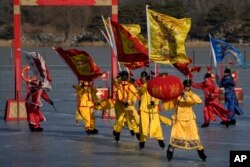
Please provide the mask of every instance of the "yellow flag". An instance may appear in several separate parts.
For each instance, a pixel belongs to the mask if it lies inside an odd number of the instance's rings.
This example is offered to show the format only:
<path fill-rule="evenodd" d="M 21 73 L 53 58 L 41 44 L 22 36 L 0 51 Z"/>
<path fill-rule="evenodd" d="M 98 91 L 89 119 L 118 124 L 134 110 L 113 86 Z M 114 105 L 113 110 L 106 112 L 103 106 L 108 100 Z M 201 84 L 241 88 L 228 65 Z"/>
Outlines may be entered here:
<path fill-rule="evenodd" d="M 191 19 L 189 18 L 178 19 L 162 14 L 153 11 L 148 9 L 148 14 L 150 33 L 150 60 L 154 61 L 155 62 L 164 64 L 183 63 L 188 63 L 189 61 L 188 57 L 186 56 L 185 45 L 184 45 L 187 34 L 189 32 L 191 24 Z"/>
<path fill-rule="evenodd" d="M 141 28 L 139 24 L 121 24 L 122 27 L 130 33 L 129 35 L 127 32 L 126 37 L 128 38 L 123 40 L 123 41 L 127 41 L 129 37 L 129 40 L 133 42 L 134 47 L 137 51 L 138 52 L 145 53 L 143 54 L 148 54 L 147 49 L 148 51 L 147 44 L 148 42 L 146 38 L 145 39 L 143 35 L 141 35 Z M 131 49 L 131 46 L 130 47 Z"/>

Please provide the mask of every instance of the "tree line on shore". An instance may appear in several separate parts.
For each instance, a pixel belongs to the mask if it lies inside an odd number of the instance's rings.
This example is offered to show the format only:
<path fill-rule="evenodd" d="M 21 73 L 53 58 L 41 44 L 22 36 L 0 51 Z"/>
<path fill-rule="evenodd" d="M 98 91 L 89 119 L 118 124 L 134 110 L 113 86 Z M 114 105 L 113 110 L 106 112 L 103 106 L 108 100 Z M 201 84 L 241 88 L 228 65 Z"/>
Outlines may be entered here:
<path fill-rule="evenodd" d="M 195 40 L 208 41 L 208 34 L 212 34 L 216 38 L 222 39 L 228 42 L 250 42 L 250 2 L 247 0 L 191 0 L 140 0 L 121 0 L 119 3 L 119 23 L 127 23 L 140 24 L 142 28 L 142 34 L 146 35 L 146 16 L 145 5 L 149 4 L 151 9 L 164 14 L 177 18 L 190 17 L 192 20 L 192 24 L 191 29 L 188 35 L 188 40 Z M 22 6 L 21 10 L 22 28 L 22 39 L 27 41 L 32 40 L 46 43 L 51 42 L 65 42 L 67 41 L 74 44 L 87 41 L 91 42 L 98 41 L 106 41 L 100 32 L 104 27 L 102 22 L 101 15 L 107 18 L 111 16 L 111 7 L 105 7 L 101 6 L 95 7 L 89 7 L 43 6 Z M 0 0 L 0 39 L 13 39 L 13 6 L 12 1 Z"/>

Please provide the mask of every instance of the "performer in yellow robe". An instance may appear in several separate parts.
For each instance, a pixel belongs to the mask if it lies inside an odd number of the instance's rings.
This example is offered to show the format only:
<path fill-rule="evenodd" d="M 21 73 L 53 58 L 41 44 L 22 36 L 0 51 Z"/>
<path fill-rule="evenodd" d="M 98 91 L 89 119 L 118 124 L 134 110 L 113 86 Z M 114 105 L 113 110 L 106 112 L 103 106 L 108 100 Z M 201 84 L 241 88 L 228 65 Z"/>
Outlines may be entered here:
<path fill-rule="evenodd" d="M 83 121 L 82 117 L 81 117 L 79 109 L 80 99 L 81 94 L 82 90 L 82 86 L 83 82 L 81 79 L 77 85 L 73 85 L 73 89 L 74 88 L 76 92 L 77 97 L 76 101 L 77 100 L 76 112 L 75 117 L 75 123 L 78 125 L 80 121 Z"/>
<path fill-rule="evenodd" d="M 193 111 L 192 106 L 196 104 L 201 104 L 202 102 L 201 98 L 191 90 L 191 80 L 185 80 L 183 83 L 185 88 L 182 95 L 178 97 L 178 99 L 174 101 L 168 102 L 174 104 L 170 105 L 163 105 L 166 106 L 170 106 L 174 107 L 175 111 L 172 117 L 173 121 L 172 129 L 170 139 L 170 143 L 167 152 L 167 157 L 169 161 L 173 158 L 173 154 L 174 148 L 191 149 L 197 149 L 199 157 L 204 161 L 205 161 L 207 156 L 204 153 L 204 151 L 200 138 L 196 121 L 196 117 L 194 112 Z"/>
<path fill-rule="evenodd" d="M 95 89 L 93 87 L 89 82 L 85 81 L 84 80 L 82 87 L 83 85 L 83 87 L 80 93 L 79 112 L 79 114 L 84 122 L 85 126 L 85 130 L 88 135 L 93 134 L 98 134 L 98 130 L 96 129 L 95 128 L 95 120 L 94 111 L 95 103 L 98 102 Z"/>
<path fill-rule="evenodd" d="M 120 75 L 121 75 L 121 81 L 116 87 L 117 97 L 115 105 L 116 115 L 116 120 L 113 129 L 114 129 L 113 134 L 117 143 L 120 139 L 120 135 L 122 128 L 126 123 L 132 135 L 134 133 L 138 139 L 139 141 L 139 116 L 135 108 L 135 105 L 138 97 L 138 93 L 136 89 L 133 84 L 132 84 L 128 81 L 129 77 L 128 72 L 126 71 L 122 71 Z"/>
<path fill-rule="evenodd" d="M 160 100 L 152 97 L 149 94 L 147 90 L 147 80 L 149 80 L 149 76 L 144 71 L 144 75 L 146 75 L 146 78 L 142 80 L 144 81 L 142 86 L 140 87 L 138 91 L 141 98 L 140 109 L 140 141 L 139 146 L 141 149 L 144 148 L 145 142 L 147 139 L 147 137 L 152 138 L 156 138 L 158 141 L 160 147 L 164 149 L 165 145 L 163 139 L 164 141 L 164 138 L 161 126 L 159 113 L 159 109 L 158 105 Z"/>
<path fill-rule="evenodd" d="M 123 103 L 119 101 L 118 100 L 118 95 L 117 90 L 120 89 L 121 89 L 121 79 L 120 72 L 115 79 L 113 81 L 113 85 L 114 87 L 113 92 L 114 92 L 116 96 L 114 100 L 115 100 L 115 106 L 114 104 L 116 118 L 115 122 L 113 129 L 113 136 L 117 135 L 116 134 L 116 130 L 118 125 L 117 122 L 118 119 L 117 118 L 119 118 L 122 112 L 121 112 L 123 107 Z"/>

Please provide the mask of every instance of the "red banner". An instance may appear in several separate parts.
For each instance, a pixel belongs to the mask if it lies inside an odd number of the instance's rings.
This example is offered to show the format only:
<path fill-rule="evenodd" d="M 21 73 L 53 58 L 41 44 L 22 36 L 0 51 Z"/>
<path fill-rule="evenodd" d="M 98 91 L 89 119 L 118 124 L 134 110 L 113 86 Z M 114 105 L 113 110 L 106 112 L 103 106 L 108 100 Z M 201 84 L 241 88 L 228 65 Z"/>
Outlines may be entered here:
<path fill-rule="evenodd" d="M 193 74 L 191 73 L 198 72 L 199 72 L 201 68 L 200 66 L 189 66 L 189 64 L 193 62 L 192 61 L 189 57 L 189 63 L 175 63 L 172 65 L 176 68 L 182 73 L 186 76 L 190 78 L 194 77 L 193 76 Z"/>
<path fill-rule="evenodd" d="M 146 52 L 142 52 L 142 49 L 139 48 L 139 40 L 136 36 L 132 36 L 129 31 L 128 31 L 121 25 L 113 21 L 111 21 L 112 28 L 114 33 L 117 50 L 118 60 L 120 62 L 128 63 L 139 62 L 148 62 L 148 59 L 147 50 L 143 50 Z M 145 49 L 144 46 L 143 49 Z"/>
<path fill-rule="evenodd" d="M 96 78 L 102 75 L 102 71 L 101 70 L 95 63 L 92 58 L 87 52 L 80 50 L 74 49 L 64 50 L 60 47 L 59 47 L 55 49 L 59 54 L 62 57 L 72 70 L 79 80 L 88 81 L 92 81 Z"/>
<path fill-rule="evenodd" d="M 176 68 L 182 73 L 186 76 L 188 76 L 190 72 L 188 66 L 192 61 L 193 60 L 189 59 L 191 61 L 188 63 L 175 63 L 172 65 Z"/>

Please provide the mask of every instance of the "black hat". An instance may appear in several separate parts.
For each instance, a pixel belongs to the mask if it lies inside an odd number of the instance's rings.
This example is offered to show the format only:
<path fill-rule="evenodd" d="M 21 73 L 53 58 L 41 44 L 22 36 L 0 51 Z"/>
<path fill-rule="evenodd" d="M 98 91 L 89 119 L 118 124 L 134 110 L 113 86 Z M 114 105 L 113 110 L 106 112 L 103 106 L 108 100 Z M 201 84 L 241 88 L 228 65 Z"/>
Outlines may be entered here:
<path fill-rule="evenodd" d="M 147 77 L 148 75 L 149 74 L 145 71 L 142 71 L 141 74 L 141 79 L 143 77 Z"/>
<path fill-rule="evenodd" d="M 225 68 L 224 73 L 231 73 L 231 70 L 229 68 Z"/>
<path fill-rule="evenodd" d="M 210 73 L 206 73 L 204 76 L 204 79 L 209 78 L 211 78 L 211 74 Z"/>
<path fill-rule="evenodd" d="M 122 71 L 121 73 L 120 71 L 120 76 L 125 76 L 129 77 L 129 75 L 127 71 Z"/>
<path fill-rule="evenodd" d="M 129 77 L 129 75 L 127 71 L 122 71 L 120 74 L 122 82 L 123 81 L 127 81 Z"/>
<path fill-rule="evenodd" d="M 184 87 L 191 87 L 192 83 L 192 80 L 184 80 L 183 83 Z"/>

